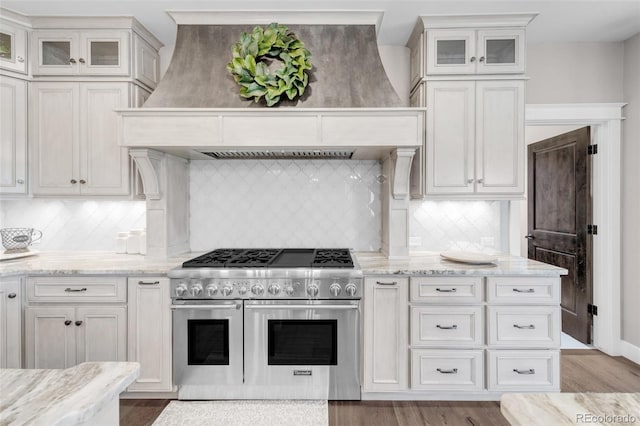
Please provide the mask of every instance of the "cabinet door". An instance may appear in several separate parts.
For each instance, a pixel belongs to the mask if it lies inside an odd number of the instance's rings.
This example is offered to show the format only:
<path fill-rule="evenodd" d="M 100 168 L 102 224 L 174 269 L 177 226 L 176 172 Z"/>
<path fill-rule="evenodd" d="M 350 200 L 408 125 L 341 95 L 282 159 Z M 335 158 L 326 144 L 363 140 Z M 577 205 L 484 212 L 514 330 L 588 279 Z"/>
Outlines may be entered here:
<path fill-rule="evenodd" d="M 0 368 L 21 368 L 22 328 L 22 309 L 21 282 L 20 278 L 4 279 L 0 284 Z"/>
<path fill-rule="evenodd" d="M 140 375 L 134 384 L 129 386 L 128 391 L 172 391 L 171 370 L 172 356 L 171 335 L 171 302 L 169 290 L 169 279 L 157 277 L 139 277 L 137 278 L 129 278 L 128 289 L 128 361 L 140 363 Z"/>
<path fill-rule="evenodd" d="M 425 166 L 427 194 L 461 194 L 474 193 L 474 157 L 475 105 L 474 101 L 475 81 L 442 81 L 442 82 L 427 82 L 426 168 Z"/>
<path fill-rule="evenodd" d="M 73 322 L 75 318 L 75 309 L 68 307 L 26 307 L 25 312 L 25 336 L 26 368 L 53 369 L 67 368 L 76 365 L 76 349 L 75 326 Z"/>
<path fill-rule="evenodd" d="M 95 30 L 97 31 L 80 32 L 79 73 L 87 75 L 128 75 L 130 72 L 130 35 L 128 31 Z"/>
<path fill-rule="evenodd" d="M 4 76 L 0 76 L 0 193 L 24 194 L 27 190 L 26 178 L 27 168 L 26 158 L 27 130 L 27 82 L 22 80 Z"/>
<path fill-rule="evenodd" d="M 477 49 L 477 73 L 489 74 L 510 73 L 524 73 L 525 69 L 525 30 L 503 29 L 497 30 L 478 30 L 477 35 L 478 44 Z"/>
<path fill-rule="evenodd" d="M 477 60 L 476 53 L 476 30 L 471 30 L 454 29 L 452 30 L 427 30 L 427 74 L 471 74 L 475 73 Z"/>
<path fill-rule="evenodd" d="M 476 95 L 476 172 L 477 184 L 476 189 L 477 193 L 514 194 L 524 194 L 524 184 L 524 81 L 478 81 Z"/>
<path fill-rule="evenodd" d="M 90 362 L 118 361 L 122 362 L 126 361 L 127 352 L 126 347 L 127 340 L 126 333 L 126 307 L 88 307 L 86 308 L 77 308 L 73 326 L 76 330 L 77 346 L 77 363 Z"/>
<path fill-rule="evenodd" d="M 395 277 L 365 278 L 364 307 L 364 369 L 363 392 L 407 390 L 409 385 L 408 330 L 408 279 Z"/>
<path fill-rule="evenodd" d="M 0 67 L 9 70 L 25 74 L 27 74 L 27 49 L 26 45 L 27 35 L 27 30 L 0 19 Z"/>
<path fill-rule="evenodd" d="M 152 46 L 136 35 L 134 38 L 134 50 L 135 54 L 134 73 L 134 77 L 152 89 L 155 88 L 159 80 L 159 56 L 157 51 Z"/>
<path fill-rule="evenodd" d="M 32 34 L 32 52 L 36 56 L 32 62 L 32 71 L 34 75 L 73 75 L 79 73 L 79 53 L 78 49 L 79 39 L 78 33 L 70 31 L 34 31 Z"/>
<path fill-rule="evenodd" d="M 32 83 L 31 109 L 33 118 L 31 125 L 33 141 L 32 150 L 32 187 L 34 195 L 71 195 L 80 193 L 79 146 L 79 85 L 75 83 L 39 83 Z"/>
<path fill-rule="evenodd" d="M 129 191 L 129 162 L 128 149 L 118 146 L 118 118 L 114 109 L 127 107 L 129 96 L 129 83 L 80 83 L 80 103 L 82 107 L 80 113 L 80 133 L 81 137 L 80 154 L 80 170 L 78 182 L 83 195 L 127 195 Z"/>

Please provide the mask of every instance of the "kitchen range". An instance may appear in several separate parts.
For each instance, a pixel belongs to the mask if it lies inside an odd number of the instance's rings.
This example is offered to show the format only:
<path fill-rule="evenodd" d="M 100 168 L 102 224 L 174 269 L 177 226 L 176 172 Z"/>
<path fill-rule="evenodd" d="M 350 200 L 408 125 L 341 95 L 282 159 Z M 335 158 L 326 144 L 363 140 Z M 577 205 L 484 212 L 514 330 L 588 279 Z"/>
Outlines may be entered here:
<path fill-rule="evenodd" d="M 173 314 L 173 351 L 174 381 L 178 388 L 178 399 L 307 399 L 360 400 L 360 300 L 362 292 L 362 274 L 348 249 L 218 249 L 185 262 L 169 272 Z"/>

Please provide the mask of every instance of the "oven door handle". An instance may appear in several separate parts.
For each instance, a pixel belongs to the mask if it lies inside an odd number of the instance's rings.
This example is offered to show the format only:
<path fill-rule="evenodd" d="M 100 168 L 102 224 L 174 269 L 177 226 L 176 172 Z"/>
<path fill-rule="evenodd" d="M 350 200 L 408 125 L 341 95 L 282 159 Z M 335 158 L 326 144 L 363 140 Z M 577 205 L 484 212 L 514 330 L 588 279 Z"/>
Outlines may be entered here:
<path fill-rule="evenodd" d="M 356 304 L 342 305 L 315 305 L 297 304 L 299 305 L 291 304 L 273 304 L 259 305 L 245 304 L 245 308 L 250 309 L 311 309 L 334 310 L 348 310 L 357 309 L 360 307 Z"/>
<path fill-rule="evenodd" d="M 170 309 L 196 309 L 207 310 L 230 309 L 228 310 L 235 309 L 240 309 L 241 304 L 227 304 L 223 305 L 172 305 Z"/>

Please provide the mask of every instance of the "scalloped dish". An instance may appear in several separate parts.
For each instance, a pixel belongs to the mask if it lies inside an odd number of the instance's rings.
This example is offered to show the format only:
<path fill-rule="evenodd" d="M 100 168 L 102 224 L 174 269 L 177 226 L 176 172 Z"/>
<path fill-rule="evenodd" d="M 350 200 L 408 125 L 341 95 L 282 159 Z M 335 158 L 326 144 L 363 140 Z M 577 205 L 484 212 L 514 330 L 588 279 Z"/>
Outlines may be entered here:
<path fill-rule="evenodd" d="M 492 264 L 498 260 L 498 257 L 494 255 L 489 255 L 481 253 L 462 251 L 447 251 L 445 252 L 441 252 L 440 256 L 444 259 L 451 261 L 470 264 Z"/>

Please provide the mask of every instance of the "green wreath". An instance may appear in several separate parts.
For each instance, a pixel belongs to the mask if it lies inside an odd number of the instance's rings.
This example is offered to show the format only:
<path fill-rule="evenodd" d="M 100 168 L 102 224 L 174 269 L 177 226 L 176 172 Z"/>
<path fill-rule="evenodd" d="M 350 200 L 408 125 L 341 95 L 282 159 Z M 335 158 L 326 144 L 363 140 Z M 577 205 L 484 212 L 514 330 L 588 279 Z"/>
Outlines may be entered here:
<path fill-rule="evenodd" d="M 257 103 L 264 97 L 267 106 L 273 106 L 279 102 L 283 93 L 290 100 L 303 95 L 309 79 L 308 71 L 313 67 L 310 61 L 311 54 L 294 33 L 290 32 L 286 26 L 271 22 L 265 29 L 261 27 L 255 27 L 251 34 L 241 33 L 240 41 L 232 46 L 233 60 L 227 64 L 227 70 L 233 75 L 234 79 L 240 86 L 240 96 L 253 99 Z M 279 60 L 284 65 L 273 72 L 269 68 L 269 64 Z"/>

